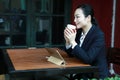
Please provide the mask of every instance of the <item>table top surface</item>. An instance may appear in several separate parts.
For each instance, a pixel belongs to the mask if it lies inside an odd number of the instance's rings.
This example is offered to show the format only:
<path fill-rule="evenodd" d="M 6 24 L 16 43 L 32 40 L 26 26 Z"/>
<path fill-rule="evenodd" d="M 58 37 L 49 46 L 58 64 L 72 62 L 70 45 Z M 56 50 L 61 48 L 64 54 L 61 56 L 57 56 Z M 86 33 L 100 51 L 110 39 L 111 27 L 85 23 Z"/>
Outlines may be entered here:
<path fill-rule="evenodd" d="M 40 69 L 59 68 L 64 68 L 77 67 L 81 67 L 90 66 L 89 64 L 85 64 L 81 61 L 78 59 L 73 57 L 69 57 L 63 50 L 56 48 L 53 49 L 57 49 L 60 53 L 64 59 L 66 63 L 66 65 L 64 66 L 60 66 L 52 63 L 48 61 L 47 60 L 46 56 L 47 57 L 51 55 L 51 53 L 50 53 L 45 49 L 47 48 L 39 48 L 37 49 L 7 49 L 7 53 L 10 59 L 15 70 L 27 70 Z"/>

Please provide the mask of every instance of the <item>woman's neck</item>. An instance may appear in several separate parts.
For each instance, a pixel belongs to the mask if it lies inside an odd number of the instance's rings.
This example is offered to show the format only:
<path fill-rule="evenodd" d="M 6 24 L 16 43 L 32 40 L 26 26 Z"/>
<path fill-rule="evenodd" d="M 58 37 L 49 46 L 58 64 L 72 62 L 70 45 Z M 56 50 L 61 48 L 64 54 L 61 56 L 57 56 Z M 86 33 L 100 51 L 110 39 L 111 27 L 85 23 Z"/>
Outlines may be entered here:
<path fill-rule="evenodd" d="M 92 26 L 91 22 L 90 24 L 87 25 L 82 28 L 83 30 L 83 32 L 84 34 L 89 31 Z"/>

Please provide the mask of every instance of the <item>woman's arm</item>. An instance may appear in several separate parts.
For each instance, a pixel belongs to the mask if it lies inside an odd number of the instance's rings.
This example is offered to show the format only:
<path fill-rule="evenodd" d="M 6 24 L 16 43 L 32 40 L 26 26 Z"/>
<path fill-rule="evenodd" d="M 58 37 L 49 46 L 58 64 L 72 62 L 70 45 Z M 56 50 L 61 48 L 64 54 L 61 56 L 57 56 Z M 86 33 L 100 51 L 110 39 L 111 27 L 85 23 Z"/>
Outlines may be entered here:
<path fill-rule="evenodd" d="M 75 46 L 74 49 L 73 49 L 71 54 L 75 56 L 80 59 L 86 63 L 90 63 L 89 64 L 93 62 L 96 58 L 97 55 L 101 53 L 99 52 L 104 52 L 105 50 L 104 51 L 105 45 L 104 38 L 104 34 L 95 34 L 95 36 L 90 38 L 92 39 L 90 40 L 89 40 L 88 44 L 86 44 L 85 48 L 83 47 L 79 47 L 79 45 Z"/>

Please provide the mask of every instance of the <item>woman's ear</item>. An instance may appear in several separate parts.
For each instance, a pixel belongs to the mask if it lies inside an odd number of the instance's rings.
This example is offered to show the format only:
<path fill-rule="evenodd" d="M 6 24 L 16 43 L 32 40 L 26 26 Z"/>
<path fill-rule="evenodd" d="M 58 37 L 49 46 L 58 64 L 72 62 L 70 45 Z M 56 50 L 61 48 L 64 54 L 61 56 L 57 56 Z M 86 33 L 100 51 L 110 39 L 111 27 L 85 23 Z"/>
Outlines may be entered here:
<path fill-rule="evenodd" d="M 91 22 L 91 15 L 88 15 L 87 17 L 87 21 L 90 22 Z"/>

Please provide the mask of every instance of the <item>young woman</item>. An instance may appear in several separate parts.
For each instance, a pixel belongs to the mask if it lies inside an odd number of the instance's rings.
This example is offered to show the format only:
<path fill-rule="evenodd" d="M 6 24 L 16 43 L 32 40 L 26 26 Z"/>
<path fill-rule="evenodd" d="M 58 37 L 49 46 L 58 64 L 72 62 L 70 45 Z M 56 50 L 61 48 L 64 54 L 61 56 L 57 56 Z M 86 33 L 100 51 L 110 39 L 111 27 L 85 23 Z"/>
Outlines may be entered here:
<path fill-rule="evenodd" d="M 73 25 L 69 25 L 65 28 L 64 32 L 64 36 L 66 43 L 66 52 L 70 55 L 78 58 L 84 62 L 85 63 L 87 63 L 93 66 L 98 66 L 99 70 L 99 76 L 100 78 L 104 78 L 108 76 L 108 71 L 106 58 L 105 47 L 104 33 L 101 31 L 94 17 L 94 13 L 92 7 L 90 5 L 86 4 L 83 4 L 78 6 L 74 13 L 74 18 L 75 26 Z M 69 26 L 74 27 L 76 27 L 76 29 L 73 29 L 69 28 Z M 78 75 L 78 78 L 80 75 L 82 74 Z M 85 74 L 84 76 L 86 76 Z"/>

